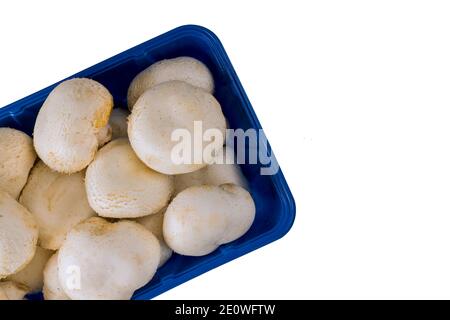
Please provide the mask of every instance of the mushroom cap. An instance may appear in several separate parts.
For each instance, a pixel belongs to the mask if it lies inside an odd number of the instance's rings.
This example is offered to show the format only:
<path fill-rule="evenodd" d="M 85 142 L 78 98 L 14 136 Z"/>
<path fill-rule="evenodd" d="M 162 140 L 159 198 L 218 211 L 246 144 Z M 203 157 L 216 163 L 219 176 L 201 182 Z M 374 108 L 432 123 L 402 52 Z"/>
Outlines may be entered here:
<path fill-rule="evenodd" d="M 172 250 L 182 255 L 199 256 L 211 253 L 220 245 L 233 241 L 246 233 L 254 221 L 255 213 L 255 205 L 251 196 L 245 189 L 235 185 L 226 184 L 221 186 L 195 186 L 184 190 L 176 196 L 166 210 L 163 226 L 163 233 L 166 242 Z"/>
<path fill-rule="evenodd" d="M 113 141 L 100 150 L 97 154 L 94 161 L 90 164 L 87 170 L 85 183 L 88 199 L 91 206 L 100 216 L 112 218 L 131 218 L 140 217 L 158 212 L 167 205 L 173 192 L 173 177 L 159 173 L 145 166 L 137 157 L 131 147 L 127 139 L 123 138 Z"/>
<path fill-rule="evenodd" d="M 29 292 L 37 292 L 41 290 L 43 286 L 43 271 L 46 264 L 53 252 L 49 250 L 44 249 L 38 246 L 36 250 L 35 254 L 32 260 L 20 271 L 8 277 L 7 279 L 19 283 L 23 284 L 29 288 Z"/>
<path fill-rule="evenodd" d="M 108 124 L 104 127 L 99 129 L 96 134 L 97 139 L 99 148 L 105 145 L 112 140 L 112 128 L 110 124 Z"/>
<path fill-rule="evenodd" d="M 219 103 L 212 95 L 201 89 L 180 81 L 169 81 L 156 86 L 146 91 L 138 100 L 129 119 L 128 133 L 132 147 L 138 156 L 146 165 L 155 170 L 167 174 L 180 174 L 194 171 L 208 165 L 204 158 L 186 163 L 177 163 L 172 157 L 172 153 L 181 142 L 172 140 L 172 135 L 176 129 L 183 129 L 190 134 L 189 142 L 192 146 L 190 150 L 192 156 L 199 152 L 201 156 L 205 150 L 205 143 L 190 143 L 194 138 L 194 121 L 201 121 L 202 129 L 201 136 L 208 129 L 217 129 L 221 133 L 213 145 L 211 153 L 218 153 L 222 147 L 225 138 L 226 122 Z M 189 160 L 194 160 L 191 156 Z"/>
<path fill-rule="evenodd" d="M 148 89 L 161 83 L 176 80 L 183 81 L 200 88 L 212 94 L 214 90 L 214 79 L 209 69 L 200 61 L 191 57 L 179 57 L 177 58 L 162 60 L 153 64 L 138 74 L 131 83 L 128 90 L 128 106 L 131 111 L 134 105 L 140 96 Z"/>
<path fill-rule="evenodd" d="M 62 174 L 52 170 L 41 161 L 39 161 L 32 170 L 28 182 L 25 187 L 20 198 L 20 203 L 30 210 L 35 218 L 39 228 L 39 245 L 44 248 L 53 250 L 57 250 L 62 244 L 67 232 L 79 223 L 86 219 L 95 215 L 94 211 L 89 205 L 87 198 L 84 181 L 84 171 L 75 173 L 70 175 Z"/>
<path fill-rule="evenodd" d="M 192 186 L 207 185 L 211 185 L 218 186 L 224 184 L 234 184 L 242 187 L 246 189 L 248 188 L 248 183 L 240 168 L 236 163 L 233 150 L 230 148 L 225 146 L 222 153 L 218 157 L 214 163 L 194 172 L 178 175 L 175 176 L 174 180 L 175 190 L 174 194 L 177 194 L 187 188 Z"/>
<path fill-rule="evenodd" d="M 4 282 L 0 282 L 0 300 L 23 300 L 29 289 L 24 285 L 10 281 L 2 281 Z"/>
<path fill-rule="evenodd" d="M 123 138 L 128 138 L 128 125 L 127 120 L 130 113 L 126 110 L 121 108 L 115 108 L 112 112 L 109 121 L 109 123 L 112 128 L 112 139 Z"/>
<path fill-rule="evenodd" d="M 94 217 L 80 224 L 70 231 L 58 254 L 59 279 L 64 291 L 73 300 L 115 300 L 130 299 L 134 291 L 148 283 L 156 272 L 160 257 L 160 247 L 157 238 L 140 224 L 130 221 L 120 221 L 112 224 L 101 218 Z"/>
<path fill-rule="evenodd" d="M 99 146 L 97 134 L 101 129 L 107 125 L 113 104 L 113 98 L 106 88 L 94 80 L 83 78 L 77 78 L 62 82 L 48 96 L 39 112 L 34 129 L 34 146 L 39 157 L 53 170 L 64 173 L 73 173 L 83 170 L 92 161 Z"/>
<path fill-rule="evenodd" d="M 135 221 L 145 226 L 144 227 L 148 230 L 154 234 L 158 239 L 160 243 L 161 251 L 160 263 L 159 263 L 158 267 L 160 267 L 168 261 L 172 255 L 172 251 L 165 242 L 163 235 L 163 229 L 162 231 L 163 225 L 164 215 L 166 208 L 164 208 L 158 212 L 158 213 L 139 218 Z"/>
<path fill-rule="evenodd" d="M 36 153 L 35 153 L 32 140 L 29 136 L 22 132 L 11 128 L 0 128 L 0 190 L 7 192 L 14 198 L 17 199 L 24 186 L 27 181 L 28 175 L 36 159 Z"/>
<path fill-rule="evenodd" d="M 43 293 L 45 300 L 71 300 L 65 293 L 60 283 L 58 273 L 59 268 L 58 267 L 58 254 L 57 252 L 51 256 L 46 265 L 43 272 L 44 278 Z"/>
<path fill-rule="evenodd" d="M 29 263 L 35 254 L 38 237 L 38 228 L 35 219 L 31 213 L 14 199 L 6 192 L 0 191 L 0 279 L 1 279 L 20 271 Z"/>

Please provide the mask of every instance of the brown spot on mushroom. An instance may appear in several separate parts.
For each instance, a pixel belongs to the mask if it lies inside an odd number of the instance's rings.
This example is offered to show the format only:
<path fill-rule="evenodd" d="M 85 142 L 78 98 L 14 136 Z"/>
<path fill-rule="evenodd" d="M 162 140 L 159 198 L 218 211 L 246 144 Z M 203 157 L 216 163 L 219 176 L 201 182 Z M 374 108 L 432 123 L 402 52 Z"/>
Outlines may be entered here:
<path fill-rule="evenodd" d="M 37 117 L 34 129 L 34 146 L 41 160 L 54 170 L 63 173 L 74 173 L 82 170 L 92 161 L 99 145 L 97 133 L 108 124 L 110 113 L 113 106 L 113 98 L 106 88 L 94 80 L 82 78 L 77 78 L 62 82 L 52 90 L 41 108 Z"/>

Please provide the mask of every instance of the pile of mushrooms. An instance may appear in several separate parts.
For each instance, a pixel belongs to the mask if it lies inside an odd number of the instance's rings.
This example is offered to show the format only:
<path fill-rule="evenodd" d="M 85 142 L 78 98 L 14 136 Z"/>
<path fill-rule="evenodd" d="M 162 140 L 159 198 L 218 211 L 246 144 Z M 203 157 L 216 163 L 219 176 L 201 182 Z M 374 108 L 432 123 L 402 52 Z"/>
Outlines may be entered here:
<path fill-rule="evenodd" d="M 0 128 L 0 299 L 24 299 L 28 293 L 42 292 L 46 300 L 104 299 L 130 299 L 135 291 L 149 282 L 159 268 L 169 260 L 173 253 L 190 256 L 208 255 L 223 244 L 236 240 L 248 231 L 255 219 L 255 204 L 249 192 L 247 182 L 238 165 L 234 162 L 232 149 L 223 144 L 227 122 L 219 104 L 213 95 L 214 83 L 211 71 L 201 62 L 191 57 L 181 57 L 157 62 L 137 75 L 131 83 L 128 92 L 128 110 L 113 107 L 113 97 L 103 85 L 91 79 L 77 78 L 61 82 L 48 96 L 38 114 L 32 138 L 16 129 Z M 171 133 L 180 127 L 194 135 L 194 121 L 202 121 L 203 130 L 215 129 L 222 133 L 223 139 L 211 150 L 214 160 L 183 164 L 172 161 L 171 152 L 176 142 L 172 141 Z"/>

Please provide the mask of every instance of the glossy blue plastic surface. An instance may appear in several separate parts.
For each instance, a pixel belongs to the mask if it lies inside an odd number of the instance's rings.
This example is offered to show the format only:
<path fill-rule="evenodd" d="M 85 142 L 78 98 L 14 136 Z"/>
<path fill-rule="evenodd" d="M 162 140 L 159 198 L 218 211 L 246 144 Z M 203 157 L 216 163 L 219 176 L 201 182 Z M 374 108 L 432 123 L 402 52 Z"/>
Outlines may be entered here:
<path fill-rule="evenodd" d="M 114 97 L 115 107 L 126 108 L 126 97 L 128 86 L 136 74 L 158 60 L 180 56 L 192 56 L 204 62 L 212 72 L 215 80 L 215 95 L 222 107 L 225 115 L 229 121 L 231 128 L 241 128 L 245 130 L 249 128 L 261 129 L 260 124 L 225 51 L 219 40 L 211 31 L 199 26 L 187 25 L 175 29 L 124 52 L 70 77 L 86 77 L 94 79 L 106 86 Z M 188 257 L 175 254 L 157 273 L 150 283 L 136 292 L 132 299 L 149 299 L 214 268 L 278 239 L 287 233 L 292 225 L 295 217 L 295 203 L 281 170 L 275 175 L 265 176 L 259 175 L 261 164 L 240 165 L 249 182 L 250 190 L 256 204 L 256 219 L 250 230 L 241 238 L 231 243 L 222 246 L 214 252 L 204 257 Z M 56 85 L 55 84 L 32 95 L 0 109 L 0 126 L 16 128 L 31 135 L 38 111 L 48 94 Z M 30 298 L 40 299 L 41 295 L 35 295 Z"/>

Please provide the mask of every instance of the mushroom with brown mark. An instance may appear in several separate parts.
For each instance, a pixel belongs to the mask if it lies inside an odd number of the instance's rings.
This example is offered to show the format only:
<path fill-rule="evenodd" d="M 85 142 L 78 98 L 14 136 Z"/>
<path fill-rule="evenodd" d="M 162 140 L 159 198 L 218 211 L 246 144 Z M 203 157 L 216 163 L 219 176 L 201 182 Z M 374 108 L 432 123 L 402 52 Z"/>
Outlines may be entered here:
<path fill-rule="evenodd" d="M 61 83 L 49 94 L 38 114 L 34 129 L 34 146 L 39 157 L 48 166 L 54 170 L 63 173 L 74 173 L 85 169 L 93 159 L 100 145 L 104 141 L 101 132 L 108 123 L 109 118 L 113 105 L 113 98 L 107 89 L 102 85 L 94 80 L 83 78 L 75 78 Z"/>

